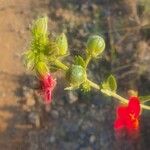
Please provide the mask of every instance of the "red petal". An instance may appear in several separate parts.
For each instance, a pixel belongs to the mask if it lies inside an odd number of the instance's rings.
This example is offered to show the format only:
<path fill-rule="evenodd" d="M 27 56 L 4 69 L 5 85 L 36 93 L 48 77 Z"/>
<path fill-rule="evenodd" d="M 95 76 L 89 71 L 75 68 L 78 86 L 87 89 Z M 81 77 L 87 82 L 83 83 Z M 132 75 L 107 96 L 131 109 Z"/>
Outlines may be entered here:
<path fill-rule="evenodd" d="M 43 95 L 45 104 L 47 104 L 51 103 L 52 99 L 51 98 L 52 92 L 56 84 L 55 78 L 54 80 L 50 74 L 48 74 L 46 75 L 43 77 L 42 76 L 40 83 L 41 81 L 42 91 Z"/>
<path fill-rule="evenodd" d="M 129 114 L 134 114 L 135 118 L 139 117 L 141 108 L 140 107 L 140 99 L 139 101 L 138 97 L 130 97 L 128 106 L 128 110 Z"/>
<path fill-rule="evenodd" d="M 45 104 L 50 104 L 52 100 L 51 97 L 51 90 L 48 90 L 44 91 L 43 97 L 44 95 L 44 100 Z"/>
<path fill-rule="evenodd" d="M 116 119 L 114 123 L 114 129 L 122 129 L 124 127 L 124 123 L 122 119 Z"/>
<path fill-rule="evenodd" d="M 139 120 L 138 119 L 132 120 L 130 118 L 126 119 L 125 124 L 125 125 L 128 130 L 132 130 L 140 128 L 139 127 Z"/>
<path fill-rule="evenodd" d="M 141 110 L 140 105 L 140 99 L 139 101 L 138 97 L 131 97 L 129 100 L 128 106 L 124 107 L 126 106 L 119 106 L 117 109 L 117 118 L 114 123 L 114 128 L 117 129 L 122 129 L 124 126 L 127 130 L 128 131 L 134 131 L 134 130 L 139 128 L 139 120 L 140 108 Z"/>
<path fill-rule="evenodd" d="M 125 106 L 119 106 L 117 109 L 117 117 L 124 120 L 125 118 L 126 120 L 127 114 L 127 107 Z"/>
<path fill-rule="evenodd" d="M 41 80 L 42 84 L 42 87 L 45 88 L 52 88 L 53 89 L 55 87 L 56 83 L 55 78 L 54 80 L 50 74 L 45 75 L 44 78 L 43 76 Z"/>

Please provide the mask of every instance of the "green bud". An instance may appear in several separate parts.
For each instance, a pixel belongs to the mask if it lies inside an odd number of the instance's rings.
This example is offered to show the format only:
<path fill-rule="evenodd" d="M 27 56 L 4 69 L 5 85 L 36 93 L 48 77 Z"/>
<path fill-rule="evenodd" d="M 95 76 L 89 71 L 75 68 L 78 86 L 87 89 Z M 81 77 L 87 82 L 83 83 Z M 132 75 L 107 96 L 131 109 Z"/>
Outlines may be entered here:
<path fill-rule="evenodd" d="M 41 61 L 42 62 L 38 62 L 36 66 L 36 69 L 38 76 L 43 76 L 49 72 L 48 66 L 45 64 L 47 63 L 45 63 Z"/>
<path fill-rule="evenodd" d="M 60 55 L 65 55 L 67 53 L 68 49 L 68 43 L 66 35 L 63 33 L 56 38 L 56 42 L 58 49 L 59 52 L 57 53 Z"/>
<path fill-rule="evenodd" d="M 78 86 L 83 83 L 86 79 L 86 72 L 84 68 L 82 66 L 78 65 L 72 65 L 69 69 L 67 73 L 67 79 L 69 80 L 70 84 L 74 86 Z"/>
<path fill-rule="evenodd" d="M 103 38 L 97 35 L 96 35 L 89 37 L 89 38 L 87 42 L 87 50 L 88 54 L 89 54 L 93 57 L 97 57 L 99 55 L 104 51 L 105 47 L 105 42 Z"/>
<path fill-rule="evenodd" d="M 34 22 L 34 23 L 32 27 L 32 32 L 35 37 L 41 36 L 45 36 L 47 34 L 47 30 L 48 18 L 47 16 L 39 18 Z"/>

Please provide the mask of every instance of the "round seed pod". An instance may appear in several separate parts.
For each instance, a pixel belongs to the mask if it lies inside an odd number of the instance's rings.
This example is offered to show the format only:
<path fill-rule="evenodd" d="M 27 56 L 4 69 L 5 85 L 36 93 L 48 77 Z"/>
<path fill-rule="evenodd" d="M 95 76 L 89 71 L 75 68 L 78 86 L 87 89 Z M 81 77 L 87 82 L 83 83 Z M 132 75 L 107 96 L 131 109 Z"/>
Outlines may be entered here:
<path fill-rule="evenodd" d="M 83 83 L 86 79 L 86 72 L 84 68 L 82 66 L 78 65 L 72 65 L 69 69 L 66 76 L 71 85 L 76 86 L 78 86 Z"/>
<path fill-rule="evenodd" d="M 88 54 L 89 54 L 93 57 L 97 57 L 99 55 L 104 51 L 105 47 L 105 42 L 103 38 L 97 35 L 93 35 L 95 36 L 90 36 L 87 42 L 87 50 Z"/>

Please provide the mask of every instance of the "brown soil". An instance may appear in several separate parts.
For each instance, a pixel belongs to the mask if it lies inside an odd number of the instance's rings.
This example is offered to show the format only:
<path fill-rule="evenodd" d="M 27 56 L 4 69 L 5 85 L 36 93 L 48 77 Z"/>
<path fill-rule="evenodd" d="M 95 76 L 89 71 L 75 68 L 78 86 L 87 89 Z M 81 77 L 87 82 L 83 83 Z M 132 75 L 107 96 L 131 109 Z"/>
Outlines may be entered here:
<path fill-rule="evenodd" d="M 82 47 L 77 45 L 90 33 L 86 33 L 91 24 L 87 27 L 88 22 L 96 23 L 93 21 L 96 17 L 96 15 L 90 16 L 88 10 L 98 12 L 99 8 L 94 4 L 90 9 L 85 5 L 82 6 L 80 12 L 76 11 L 74 13 L 73 8 L 67 9 L 68 5 L 62 9 L 62 7 L 57 0 L 55 0 L 55 4 L 53 8 L 52 3 L 53 0 L 0 0 L 0 150 L 26 150 L 28 149 L 26 141 L 29 132 L 33 127 L 27 123 L 26 114 L 21 108 L 18 102 L 20 97 L 22 93 L 18 90 L 25 85 L 27 81 L 26 74 L 32 74 L 30 73 L 25 73 L 26 71 L 25 67 L 23 66 L 22 55 L 26 48 L 29 41 L 30 36 L 29 29 L 29 25 L 36 17 L 47 13 L 50 17 L 49 22 L 50 29 L 58 31 L 61 30 L 62 23 L 63 25 L 64 23 L 69 31 L 68 36 L 70 36 L 69 39 L 78 48 Z M 135 15 L 135 11 L 131 12 L 131 18 L 135 17 L 136 23 L 140 20 Z M 121 53 L 119 50 L 122 50 L 123 44 L 124 39 L 117 45 L 122 45 L 118 48 L 118 52 Z M 34 132 L 30 132 L 30 136 L 35 138 L 36 135 L 41 134 L 41 132 L 36 132 L 34 137 Z M 49 121 L 52 128 L 55 128 L 55 123 Z M 81 40 L 77 42 L 75 38 L 74 40 L 74 35 Z M 75 50 L 75 53 L 81 53 L 81 51 Z M 60 123 L 56 121 L 56 128 Z M 66 108 L 71 111 L 70 105 Z M 85 8 L 85 11 L 81 10 Z M 71 29 L 75 27 L 75 30 Z M 72 116 L 75 114 L 72 112 Z M 122 36 L 121 34 L 117 35 Z M 107 21 L 105 18 L 105 22 Z M 146 50 L 149 48 L 145 48 Z M 121 79 L 123 82 L 125 81 Z M 35 149 L 29 148 L 33 150 Z M 69 10 L 72 9 L 72 11 Z M 92 18 L 92 21 L 90 19 Z M 82 28 L 85 27 L 85 29 Z M 133 37 L 133 35 L 130 36 Z M 59 93 L 58 98 L 60 94 Z M 57 142 L 56 145 L 57 148 Z"/>
<path fill-rule="evenodd" d="M 27 38 L 29 35 L 29 22 L 33 19 L 35 11 L 34 7 L 35 5 L 37 10 L 41 4 L 45 4 L 48 2 L 44 0 L 42 2 L 35 0 L 24 0 L 26 1 L 18 0 L 0 0 L 0 150 L 7 150 L 24 149 L 20 147 L 20 146 L 23 141 L 23 137 L 24 137 L 27 130 L 28 130 L 29 126 L 25 124 L 25 117 L 23 111 L 21 111 L 19 106 L 17 102 L 17 98 L 16 93 L 19 85 L 18 81 L 21 76 L 25 70 L 21 59 L 21 55 L 24 50 L 27 46 Z M 39 13 L 43 13 L 42 9 L 38 9 Z M 46 7 L 45 10 L 46 13 Z"/>

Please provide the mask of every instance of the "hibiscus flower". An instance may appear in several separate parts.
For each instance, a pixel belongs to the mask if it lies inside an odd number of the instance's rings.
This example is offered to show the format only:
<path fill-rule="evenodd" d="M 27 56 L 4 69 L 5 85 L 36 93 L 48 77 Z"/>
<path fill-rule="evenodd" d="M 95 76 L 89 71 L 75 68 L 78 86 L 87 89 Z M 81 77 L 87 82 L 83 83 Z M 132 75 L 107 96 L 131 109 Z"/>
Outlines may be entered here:
<path fill-rule="evenodd" d="M 119 106 L 117 109 L 117 115 L 116 119 L 114 123 L 114 128 L 118 130 L 119 129 L 124 129 L 128 131 L 132 131 L 138 129 L 139 127 L 139 120 L 141 108 L 140 107 L 140 101 L 138 97 L 133 96 L 129 98 L 129 102 L 127 106 Z"/>
<path fill-rule="evenodd" d="M 56 80 L 54 79 L 53 78 L 49 73 L 45 75 L 46 76 L 41 77 L 40 81 L 41 85 L 42 93 L 44 100 L 45 104 L 50 104 L 52 101 L 52 92 L 55 87 L 56 83 Z"/>

